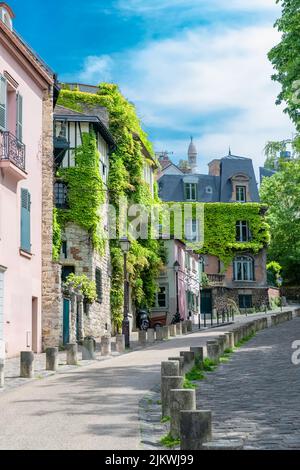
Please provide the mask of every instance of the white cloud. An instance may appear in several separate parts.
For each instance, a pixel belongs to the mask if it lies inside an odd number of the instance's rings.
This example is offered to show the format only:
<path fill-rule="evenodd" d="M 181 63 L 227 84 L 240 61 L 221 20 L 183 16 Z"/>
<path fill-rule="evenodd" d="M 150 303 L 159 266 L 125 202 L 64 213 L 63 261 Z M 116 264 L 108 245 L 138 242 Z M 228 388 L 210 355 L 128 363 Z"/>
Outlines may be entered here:
<path fill-rule="evenodd" d="M 256 165 L 264 163 L 262 152 L 267 141 L 288 138 L 294 130 L 287 116 L 282 113 L 282 109 L 274 104 L 280 87 L 271 81 L 272 68 L 267 58 L 267 51 L 281 39 L 271 24 L 266 26 L 209 29 L 200 28 L 181 33 L 171 39 L 152 41 L 143 47 L 110 57 L 89 57 L 76 80 L 97 83 L 105 79 L 104 74 L 110 75 L 115 82 L 119 83 L 124 94 L 132 101 L 136 103 L 140 116 L 148 128 L 156 129 L 151 134 L 166 135 L 165 139 L 158 138 L 154 143 L 158 150 L 167 149 L 174 152 L 177 159 L 185 157 L 189 136 L 193 134 L 197 142 L 201 162 L 206 164 L 211 158 L 225 155 L 230 144 L 235 154 L 252 157 Z M 202 171 L 206 171 L 205 166 L 201 164 Z"/>
<path fill-rule="evenodd" d="M 119 0 L 117 3 L 118 7 L 125 12 L 129 13 L 147 15 L 161 13 L 165 14 L 166 10 L 183 8 L 185 9 L 196 9 L 203 12 L 203 9 L 208 10 L 231 10 L 246 11 L 269 10 L 274 10 L 279 7 L 275 4 L 275 0 L 225 0 L 177 0 Z"/>
<path fill-rule="evenodd" d="M 95 83 L 93 82 L 99 83 L 102 81 L 111 81 L 111 70 L 113 63 L 112 57 L 105 55 L 99 57 L 95 56 L 91 56 L 87 57 L 85 61 L 82 69 L 78 75 L 78 81 L 85 83 Z"/>

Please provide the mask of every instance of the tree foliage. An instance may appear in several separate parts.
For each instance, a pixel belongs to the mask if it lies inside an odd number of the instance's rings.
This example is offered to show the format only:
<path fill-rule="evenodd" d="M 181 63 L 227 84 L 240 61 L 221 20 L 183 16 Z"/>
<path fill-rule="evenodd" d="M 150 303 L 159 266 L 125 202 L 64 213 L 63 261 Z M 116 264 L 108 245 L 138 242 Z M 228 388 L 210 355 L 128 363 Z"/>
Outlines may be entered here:
<path fill-rule="evenodd" d="M 286 103 L 285 111 L 290 117 L 296 126 L 298 132 L 300 132 L 300 121 L 299 117 L 300 103 L 300 12 L 300 0 L 276 0 L 282 7 L 282 16 L 276 21 L 275 26 L 282 35 L 280 43 L 273 48 L 269 53 L 269 58 L 275 70 L 275 74 L 272 76 L 273 80 L 279 82 L 282 88 L 277 100 L 277 104 Z"/>
<path fill-rule="evenodd" d="M 264 178 L 260 191 L 262 200 L 269 208 L 267 215 L 267 219 L 270 225 L 271 235 L 271 242 L 269 252 L 269 260 L 279 262 L 283 269 L 283 277 L 286 283 L 291 284 L 300 282 L 300 161 L 297 160 L 281 164 L 281 171 L 277 173 L 270 178 Z"/>

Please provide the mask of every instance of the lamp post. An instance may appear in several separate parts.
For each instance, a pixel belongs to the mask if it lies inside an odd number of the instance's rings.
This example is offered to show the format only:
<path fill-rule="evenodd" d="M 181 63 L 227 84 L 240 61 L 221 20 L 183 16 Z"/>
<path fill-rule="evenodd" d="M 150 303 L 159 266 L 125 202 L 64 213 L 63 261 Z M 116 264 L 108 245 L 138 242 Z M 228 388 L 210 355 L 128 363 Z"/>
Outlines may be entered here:
<path fill-rule="evenodd" d="M 125 344 L 126 348 L 130 348 L 130 333 L 129 310 L 129 283 L 127 267 L 127 256 L 130 250 L 131 243 L 127 237 L 122 237 L 120 240 L 120 246 L 124 256 L 124 316 L 122 324 L 122 333 L 125 337 Z"/>
<path fill-rule="evenodd" d="M 180 264 L 177 260 L 174 264 L 174 268 L 176 280 L 176 316 L 175 314 L 176 323 L 179 323 L 181 320 L 179 306 L 179 274 Z"/>

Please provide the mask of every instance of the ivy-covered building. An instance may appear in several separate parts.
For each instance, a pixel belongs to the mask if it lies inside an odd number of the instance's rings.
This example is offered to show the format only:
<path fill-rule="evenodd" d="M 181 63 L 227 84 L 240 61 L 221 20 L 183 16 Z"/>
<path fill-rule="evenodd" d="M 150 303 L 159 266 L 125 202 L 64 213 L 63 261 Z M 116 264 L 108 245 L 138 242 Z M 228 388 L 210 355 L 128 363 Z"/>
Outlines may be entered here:
<path fill-rule="evenodd" d="M 257 184 L 251 159 L 232 155 L 230 151 L 224 158 L 213 160 L 209 165 L 209 175 L 195 173 L 185 174 L 178 174 L 178 168 L 173 173 L 169 167 L 167 173 L 163 172 L 158 181 L 160 198 L 164 201 L 189 204 L 204 203 L 204 246 L 199 252 L 202 258 L 204 286 L 201 295 L 201 305 L 202 313 L 210 314 L 215 310 L 222 310 L 231 298 L 240 309 L 261 307 L 269 302 L 269 294 L 266 269 L 267 247 L 269 240 L 269 231 L 265 219 L 266 208 L 260 202 Z M 192 242 L 198 241 L 200 231 L 199 222 L 195 220 L 187 220 L 185 228 L 188 240 Z"/>

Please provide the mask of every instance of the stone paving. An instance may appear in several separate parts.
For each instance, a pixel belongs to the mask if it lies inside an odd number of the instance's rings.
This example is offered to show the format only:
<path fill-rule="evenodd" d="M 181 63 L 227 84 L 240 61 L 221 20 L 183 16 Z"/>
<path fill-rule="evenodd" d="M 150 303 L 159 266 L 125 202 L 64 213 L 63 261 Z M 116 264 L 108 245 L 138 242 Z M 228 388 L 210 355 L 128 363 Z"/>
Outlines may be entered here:
<path fill-rule="evenodd" d="M 268 450 L 300 449 L 300 430 L 298 424 L 300 417 L 300 366 L 293 365 L 291 361 L 292 350 L 291 346 L 294 340 L 300 340 L 300 317 L 282 325 L 264 330 L 232 355 L 229 362 L 221 365 L 212 373 L 205 373 L 206 379 L 198 383 L 197 396 L 197 408 L 213 410 L 213 440 L 223 439 L 227 441 L 231 439 L 243 440 L 245 450 L 257 449 Z M 141 440 L 144 450 L 161 450 L 160 439 L 168 433 L 169 425 L 160 423 L 161 418 L 160 393 L 158 386 L 140 401 L 140 418 Z"/>
<path fill-rule="evenodd" d="M 300 366 L 292 365 L 291 356 L 293 351 L 291 347 L 293 341 L 300 340 L 300 317 L 293 321 L 263 331 L 236 352 L 228 363 L 222 365 L 213 373 L 207 375 L 207 379 L 200 384 L 197 394 L 197 405 L 199 409 L 211 409 L 213 413 L 213 429 L 215 438 L 224 437 L 235 437 L 244 439 L 246 449 L 300 449 L 300 430 L 299 426 L 300 412 Z"/>

